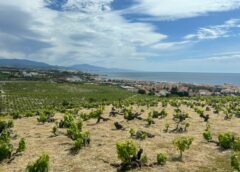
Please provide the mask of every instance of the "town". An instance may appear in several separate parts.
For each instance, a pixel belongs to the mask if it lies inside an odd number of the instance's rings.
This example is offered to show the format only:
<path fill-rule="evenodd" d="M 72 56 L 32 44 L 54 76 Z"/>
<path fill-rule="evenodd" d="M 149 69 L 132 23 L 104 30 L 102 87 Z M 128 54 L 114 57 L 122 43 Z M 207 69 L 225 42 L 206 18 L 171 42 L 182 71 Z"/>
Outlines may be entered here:
<path fill-rule="evenodd" d="M 240 95 L 240 86 L 236 85 L 229 84 L 219 85 L 199 84 L 193 83 L 183 83 L 163 82 L 145 81 L 129 80 L 113 79 L 109 78 L 105 75 L 101 75 L 97 74 L 83 72 L 75 70 L 67 70 L 47 69 L 49 70 L 41 69 L 25 69 L 2 67 L 0 70 L 0 81 L 19 81 L 23 80 L 38 81 L 44 81 L 60 83 L 62 82 L 77 83 L 89 83 L 101 85 L 111 85 L 120 87 L 134 93 L 145 94 L 155 96 L 163 96 L 161 97 L 172 96 L 225 96 L 227 95 L 232 96 L 236 96 Z"/>

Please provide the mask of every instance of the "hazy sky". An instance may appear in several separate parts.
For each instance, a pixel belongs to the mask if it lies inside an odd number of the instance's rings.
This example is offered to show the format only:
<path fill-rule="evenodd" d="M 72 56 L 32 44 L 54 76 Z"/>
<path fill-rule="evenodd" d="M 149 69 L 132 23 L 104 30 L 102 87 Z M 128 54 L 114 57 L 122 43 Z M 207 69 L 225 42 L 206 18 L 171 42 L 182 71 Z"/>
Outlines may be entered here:
<path fill-rule="evenodd" d="M 21 58 L 45 62 L 50 64 L 67 65 L 86 63 L 100 66 L 153 71 L 178 71 L 211 72 L 240 72 L 240 0 L 0 0 L 0 57 L 5 58 Z"/>

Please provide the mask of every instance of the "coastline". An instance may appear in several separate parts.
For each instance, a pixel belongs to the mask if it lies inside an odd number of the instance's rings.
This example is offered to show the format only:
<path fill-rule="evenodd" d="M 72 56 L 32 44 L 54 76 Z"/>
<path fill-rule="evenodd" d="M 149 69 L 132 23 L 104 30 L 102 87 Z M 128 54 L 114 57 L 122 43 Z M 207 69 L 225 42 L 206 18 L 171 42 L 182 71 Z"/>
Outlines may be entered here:
<path fill-rule="evenodd" d="M 229 85 L 240 86 L 240 73 L 208 73 L 188 72 L 118 72 L 114 73 L 108 73 L 104 74 L 102 78 L 105 79 L 117 80 L 136 81 L 145 81 L 158 83 L 159 82 L 171 83 L 175 84 L 179 83 L 184 84 L 205 85 L 212 85 L 216 86 Z"/>
<path fill-rule="evenodd" d="M 167 81 L 145 80 L 139 80 L 131 78 L 127 78 L 115 77 L 111 75 L 105 75 L 103 76 L 99 75 L 99 82 L 102 84 L 112 85 L 116 85 L 128 90 L 131 92 L 140 92 L 145 94 L 161 96 L 175 95 L 186 96 L 219 96 L 223 95 L 238 96 L 240 95 L 240 85 L 236 84 L 225 83 L 221 84 L 202 83 L 188 82 Z M 240 73 L 239 76 L 240 78 Z"/>

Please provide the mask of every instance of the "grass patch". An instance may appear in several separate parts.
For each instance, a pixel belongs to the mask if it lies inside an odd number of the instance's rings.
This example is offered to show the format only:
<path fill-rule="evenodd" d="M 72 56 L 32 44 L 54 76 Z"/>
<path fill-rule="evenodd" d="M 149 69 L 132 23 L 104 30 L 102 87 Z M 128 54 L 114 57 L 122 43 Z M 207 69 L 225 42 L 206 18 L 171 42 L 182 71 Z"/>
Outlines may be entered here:
<path fill-rule="evenodd" d="M 231 161 L 230 154 L 225 154 L 227 155 L 224 155 L 216 157 L 214 161 L 208 166 L 200 167 L 198 171 L 196 172 L 211 172 L 216 171 L 229 172 L 233 172 L 234 170 L 232 169 L 230 159 Z"/>

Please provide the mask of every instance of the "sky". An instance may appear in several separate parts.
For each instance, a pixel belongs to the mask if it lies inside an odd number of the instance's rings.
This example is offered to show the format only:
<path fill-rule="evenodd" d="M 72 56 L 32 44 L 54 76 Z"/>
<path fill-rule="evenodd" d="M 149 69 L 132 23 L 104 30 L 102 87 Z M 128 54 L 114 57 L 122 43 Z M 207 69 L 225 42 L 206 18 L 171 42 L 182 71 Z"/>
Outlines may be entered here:
<path fill-rule="evenodd" d="M 240 0 L 7 0 L 9 1 L 0 0 L 0 58 L 19 59 L 25 59 L 44 62 L 54 65 L 59 65 L 68 66 L 78 64 L 90 64 L 105 67 L 111 67 L 125 69 L 131 69 L 141 71 L 178 72 L 206 72 L 229 73 L 240 73 Z"/>

